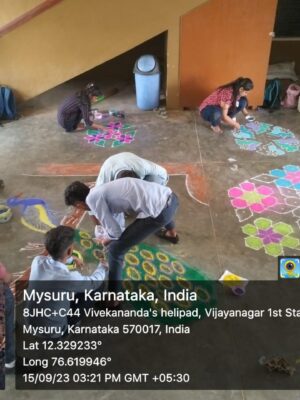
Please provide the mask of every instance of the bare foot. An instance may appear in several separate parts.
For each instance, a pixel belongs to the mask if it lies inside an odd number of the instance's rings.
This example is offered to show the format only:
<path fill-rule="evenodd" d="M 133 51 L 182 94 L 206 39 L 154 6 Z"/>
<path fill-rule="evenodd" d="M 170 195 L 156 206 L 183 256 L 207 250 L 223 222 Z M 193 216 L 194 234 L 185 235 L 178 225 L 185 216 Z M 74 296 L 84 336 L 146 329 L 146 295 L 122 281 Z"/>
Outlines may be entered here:
<path fill-rule="evenodd" d="M 82 131 L 86 129 L 85 124 L 80 122 L 77 127 L 75 131 L 78 131 L 76 132 L 81 131 Z"/>
<path fill-rule="evenodd" d="M 223 132 L 220 127 L 221 126 L 211 126 L 211 128 L 213 131 L 213 132 L 218 134 L 222 134 Z"/>

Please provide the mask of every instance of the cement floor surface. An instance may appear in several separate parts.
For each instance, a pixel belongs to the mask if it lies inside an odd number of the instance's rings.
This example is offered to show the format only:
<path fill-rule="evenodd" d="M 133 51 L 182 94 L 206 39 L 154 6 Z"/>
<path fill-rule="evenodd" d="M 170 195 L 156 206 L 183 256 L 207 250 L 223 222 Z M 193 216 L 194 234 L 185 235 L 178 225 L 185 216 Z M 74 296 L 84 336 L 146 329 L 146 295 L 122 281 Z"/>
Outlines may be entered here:
<path fill-rule="evenodd" d="M 204 186 L 200 203 L 191 197 L 186 188 L 186 177 L 179 173 L 171 176 L 170 187 L 179 195 L 180 205 L 176 221 L 181 243 L 172 245 L 151 237 L 148 242 L 169 251 L 201 269 L 214 279 L 218 278 L 224 270 L 228 269 L 249 279 L 277 279 L 277 258 L 267 255 L 263 249 L 256 251 L 245 246 L 245 235 L 241 230 L 241 226 L 253 222 L 253 218 L 241 224 L 236 216 L 227 193 L 228 189 L 254 177 L 274 169 L 280 169 L 285 165 L 298 165 L 299 152 L 291 153 L 278 157 L 270 157 L 238 148 L 230 131 L 226 130 L 224 135 L 216 136 L 203 123 L 195 111 L 168 111 L 168 118 L 164 119 L 156 112 L 141 112 L 135 107 L 134 96 L 130 88 L 126 88 L 96 106 L 100 109 L 115 109 L 124 110 L 127 116 L 126 120 L 137 128 L 137 134 L 132 144 L 117 148 L 100 148 L 87 143 L 83 138 L 83 133 L 65 134 L 56 122 L 56 108 L 62 92 L 57 90 L 42 96 L 28 108 L 23 111 L 24 116 L 17 121 L 6 124 L 0 129 L 1 147 L 0 168 L 5 187 L 0 194 L 2 200 L 22 192 L 24 197 L 35 197 L 45 199 L 58 220 L 69 211 L 64 205 L 63 192 L 66 185 L 74 180 L 94 181 L 95 173 L 78 173 L 78 164 L 90 163 L 99 165 L 110 155 L 123 151 L 130 151 L 158 163 L 187 164 L 194 166 L 203 180 Z M 159 392 L 119 391 L 99 392 L 63 392 L 15 391 L 12 377 L 8 377 L 5 398 L 31 399 L 44 397 L 48 399 L 82 398 L 88 395 L 90 399 L 153 398 L 220 399 L 271 399 L 275 400 L 286 397 L 290 400 L 300 399 L 300 392 L 256 391 L 219 391 Z M 20 223 L 20 210 L 14 209 L 13 219 L 8 223 L 0 225 L 0 259 L 14 272 L 24 270 L 30 263 L 26 253 L 18 251 L 29 242 L 42 242 L 43 235 L 27 228 Z M 257 120 L 290 129 L 300 141 L 300 113 L 280 110 L 272 114 L 264 112 L 255 112 Z M 255 215 L 292 225 L 294 230 L 293 237 L 300 239 L 299 229 L 292 214 L 278 214 L 268 211 L 262 215 Z M 65 170 L 60 176 L 54 175 L 49 164 L 71 164 L 76 172 L 72 177 Z M 294 255 L 300 255 L 300 248 L 285 251 Z M 86 220 L 84 225 L 88 228 Z"/>

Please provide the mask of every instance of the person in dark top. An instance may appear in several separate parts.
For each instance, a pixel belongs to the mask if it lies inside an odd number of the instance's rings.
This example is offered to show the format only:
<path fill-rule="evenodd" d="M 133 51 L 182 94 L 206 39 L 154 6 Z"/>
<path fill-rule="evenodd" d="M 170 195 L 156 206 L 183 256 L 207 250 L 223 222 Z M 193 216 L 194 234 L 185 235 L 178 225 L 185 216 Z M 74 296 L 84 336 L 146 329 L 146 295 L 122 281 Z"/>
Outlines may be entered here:
<path fill-rule="evenodd" d="M 66 98 L 63 102 L 59 107 L 57 117 L 59 125 L 64 128 L 66 132 L 71 132 L 77 129 L 84 128 L 84 126 L 80 124 L 81 119 L 83 119 L 85 124 L 85 128 L 92 128 L 96 129 L 103 128 L 102 126 L 94 123 L 90 118 L 91 104 L 97 102 L 99 96 L 103 95 L 102 94 L 98 86 L 93 83 L 89 83 L 84 89 Z"/>

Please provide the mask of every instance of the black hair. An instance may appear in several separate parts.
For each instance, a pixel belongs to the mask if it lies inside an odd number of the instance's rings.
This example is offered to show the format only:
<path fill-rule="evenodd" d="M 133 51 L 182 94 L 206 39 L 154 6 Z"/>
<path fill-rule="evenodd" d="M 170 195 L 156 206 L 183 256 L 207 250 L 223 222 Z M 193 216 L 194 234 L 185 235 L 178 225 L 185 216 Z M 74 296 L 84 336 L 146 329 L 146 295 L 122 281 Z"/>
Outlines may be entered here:
<path fill-rule="evenodd" d="M 68 248 L 73 244 L 75 236 L 75 231 L 73 228 L 66 226 L 59 226 L 52 229 L 47 232 L 45 236 L 45 247 L 51 257 L 55 260 L 62 259 L 65 255 Z"/>
<path fill-rule="evenodd" d="M 221 86 L 217 89 L 232 88 L 233 90 L 233 96 L 232 105 L 235 109 L 236 105 L 236 100 L 239 93 L 239 89 L 242 88 L 246 91 L 251 91 L 254 87 L 253 81 L 249 78 L 244 77 L 240 77 L 235 80 Z"/>
<path fill-rule="evenodd" d="M 125 178 L 125 177 L 138 178 L 138 179 L 140 178 L 134 171 L 128 170 L 123 170 L 121 171 L 117 174 L 116 179 Z"/>
<path fill-rule="evenodd" d="M 100 89 L 95 83 L 91 82 L 92 83 L 87 84 L 84 90 L 85 90 L 85 93 L 89 96 L 97 96 L 97 97 L 102 95 L 102 93 Z"/>
<path fill-rule="evenodd" d="M 89 108 L 91 104 L 90 98 L 94 96 L 98 96 L 97 97 L 102 95 L 102 93 L 100 89 L 95 83 L 91 82 L 89 83 L 88 83 L 84 89 L 76 93 L 76 94 L 79 99 L 81 104 L 88 104 Z"/>
<path fill-rule="evenodd" d="M 90 191 L 89 187 L 83 183 L 78 181 L 74 181 L 66 188 L 64 193 L 65 203 L 68 206 L 75 205 L 76 202 L 85 202 L 88 195 Z"/>

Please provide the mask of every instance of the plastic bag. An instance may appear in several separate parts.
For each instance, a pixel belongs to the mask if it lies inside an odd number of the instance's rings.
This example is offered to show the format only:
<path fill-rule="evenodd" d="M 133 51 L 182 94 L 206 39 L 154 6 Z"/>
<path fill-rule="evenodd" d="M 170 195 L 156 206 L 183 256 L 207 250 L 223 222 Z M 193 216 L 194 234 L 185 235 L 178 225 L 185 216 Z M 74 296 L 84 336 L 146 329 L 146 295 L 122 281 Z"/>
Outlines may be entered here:
<path fill-rule="evenodd" d="M 298 100 L 300 93 L 300 86 L 295 84 L 291 84 L 287 89 L 286 95 L 284 99 L 281 103 L 281 105 L 285 108 L 297 108 Z"/>

